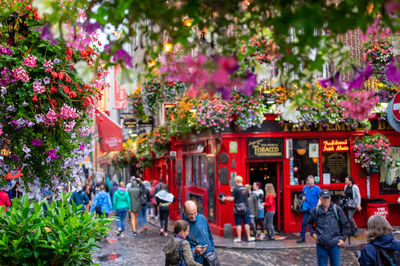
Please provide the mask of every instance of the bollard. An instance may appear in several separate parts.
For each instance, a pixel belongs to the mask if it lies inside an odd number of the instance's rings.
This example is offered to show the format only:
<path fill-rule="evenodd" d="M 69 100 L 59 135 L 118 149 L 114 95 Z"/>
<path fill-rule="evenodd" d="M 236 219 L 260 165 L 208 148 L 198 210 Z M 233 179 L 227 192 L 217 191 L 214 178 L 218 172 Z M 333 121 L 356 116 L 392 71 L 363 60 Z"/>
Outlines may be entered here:
<path fill-rule="evenodd" d="M 223 237 L 226 238 L 232 238 L 232 240 L 234 236 L 233 229 L 232 225 L 230 223 L 226 223 L 225 225 L 224 223 L 224 233 Z"/>

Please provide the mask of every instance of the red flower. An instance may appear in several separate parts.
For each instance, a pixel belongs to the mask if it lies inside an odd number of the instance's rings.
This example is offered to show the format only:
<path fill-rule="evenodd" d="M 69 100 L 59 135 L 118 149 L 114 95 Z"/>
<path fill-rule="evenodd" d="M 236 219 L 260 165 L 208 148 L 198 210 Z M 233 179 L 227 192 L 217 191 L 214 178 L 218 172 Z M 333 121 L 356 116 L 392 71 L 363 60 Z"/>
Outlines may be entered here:
<path fill-rule="evenodd" d="M 58 73 L 56 72 L 51 72 L 52 77 L 54 78 L 58 77 Z"/>
<path fill-rule="evenodd" d="M 70 92 L 68 86 L 65 85 L 63 88 L 63 89 L 66 94 L 70 94 L 68 93 Z"/>
<path fill-rule="evenodd" d="M 35 94 L 32 99 L 32 101 L 37 102 L 38 100 L 37 96 L 35 95 L 37 94 Z"/>
<path fill-rule="evenodd" d="M 50 90 L 50 94 L 54 94 L 52 93 L 59 91 L 57 89 L 52 86 L 51 86 Z"/>
<path fill-rule="evenodd" d="M 58 78 L 62 80 L 64 78 L 65 74 L 66 73 L 61 72 L 58 74 Z"/>
<path fill-rule="evenodd" d="M 71 90 L 69 94 L 69 98 L 72 98 L 77 97 L 77 94 L 73 91 Z"/>
<path fill-rule="evenodd" d="M 72 81 L 67 74 L 65 80 L 67 83 L 71 83 Z"/>

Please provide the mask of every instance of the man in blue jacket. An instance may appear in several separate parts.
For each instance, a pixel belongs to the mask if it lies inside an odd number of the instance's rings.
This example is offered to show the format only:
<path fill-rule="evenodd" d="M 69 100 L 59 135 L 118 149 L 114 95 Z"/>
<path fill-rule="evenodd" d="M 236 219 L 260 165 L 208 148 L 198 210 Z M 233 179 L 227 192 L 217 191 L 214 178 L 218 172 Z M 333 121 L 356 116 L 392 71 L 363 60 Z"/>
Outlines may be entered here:
<path fill-rule="evenodd" d="M 194 201 L 189 200 L 185 202 L 184 207 L 184 211 L 183 220 L 189 222 L 189 234 L 186 239 L 190 243 L 191 249 L 193 253 L 195 261 L 204 265 L 204 255 L 210 252 L 215 252 L 214 242 L 210 227 L 207 220 L 204 215 L 197 213 L 197 207 Z"/>
<path fill-rule="evenodd" d="M 302 206 L 303 214 L 303 218 L 302 222 L 300 238 L 296 242 L 299 243 L 305 242 L 305 237 L 307 225 L 308 218 L 312 209 L 317 206 L 318 201 L 320 196 L 321 190 L 318 186 L 314 184 L 314 178 L 311 174 L 307 178 L 307 183 L 303 188 L 302 195 L 303 193 L 303 200 L 304 202 Z"/>

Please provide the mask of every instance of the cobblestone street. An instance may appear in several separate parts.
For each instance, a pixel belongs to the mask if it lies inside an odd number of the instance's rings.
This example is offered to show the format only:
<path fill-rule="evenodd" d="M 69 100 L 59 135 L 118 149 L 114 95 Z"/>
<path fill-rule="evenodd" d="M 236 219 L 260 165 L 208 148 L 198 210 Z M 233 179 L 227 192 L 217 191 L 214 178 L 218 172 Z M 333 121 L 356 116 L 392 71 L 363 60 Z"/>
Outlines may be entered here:
<path fill-rule="evenodd" d="M 108 239 L 100 244 L 101 249 L 96 250 L 94 253 L 95 262 L 101 265 L 164 265 L 165 256 L 161 250 L 171 236 L 163 237 L 159 235 L 158 230 L 155 226 L 149 225 L 149 230 L 134 238 L 129 224 L 128 223 L 124 238 L 119 237 L 113 232 L 110 233 Z M 269 250 L 237 249 L 221 249 L 217 249 L 220 259 L 222 265 L 312 265 L 316 265 L 315 248 L 310 248 L 277 249 Z M 354 254 L 355 249 L 348 247 L 342 250 L 342 265 L 356 265 Z M 115 230 L 115 223 L 113 227 Z"/>

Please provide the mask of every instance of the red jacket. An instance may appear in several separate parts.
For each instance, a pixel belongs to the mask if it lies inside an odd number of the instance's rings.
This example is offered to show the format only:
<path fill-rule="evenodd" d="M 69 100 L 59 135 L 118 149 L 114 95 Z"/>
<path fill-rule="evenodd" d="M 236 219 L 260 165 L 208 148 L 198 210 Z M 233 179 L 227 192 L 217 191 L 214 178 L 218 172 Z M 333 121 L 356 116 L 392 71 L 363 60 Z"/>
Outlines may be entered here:
<path fill-rule="evenodd" d="M 10 207 L 11 203 L 10 202 L 9 197 L 7 193 L 3 191 L 0 191 L 0 206 L 5 206 L 5 211 L 7 211 L 7 207 Z"/>
<path fill-rule="evenodd" d="M 275 198 L 274 198 L 272 194 L 268 194 L 265 198 L 265 204 L 267 213 L 268 212 L 275 212 L 276 210 Z"/>

